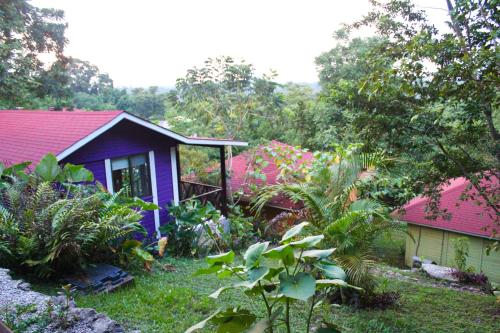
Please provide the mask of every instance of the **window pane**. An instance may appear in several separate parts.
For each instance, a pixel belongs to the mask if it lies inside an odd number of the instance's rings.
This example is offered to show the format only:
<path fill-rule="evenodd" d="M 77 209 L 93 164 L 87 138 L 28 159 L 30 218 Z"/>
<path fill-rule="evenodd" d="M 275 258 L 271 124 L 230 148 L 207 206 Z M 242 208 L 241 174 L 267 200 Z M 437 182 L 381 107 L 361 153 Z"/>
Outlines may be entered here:
<path fill-rule="evenodd" d="M 114 170 L 112 173 L 113 184 L 113 188 L 114 192 L 117 192 L 125 188 L 125 193 L 129 195 L 131 194 L 130 189 L 130 178 L 129 169 L 128 168 L 124 169 Z"/>
<path fill-rule="evenodd" d="M 121 158 L 117 159 L 113 159 L 112 162 L 112 170 L 115 171 L 113 170 L 127 169 L 129 165 L 128 164 L 128 158 Z"/>
<path fill-rule="evenodd" d="M 127 188 L 126 193 L 132 196 L 142 197 L 151 195 L 151 185 L 147 155 L 144 154 L 140 155 L 135 155 L 124 158 L 112 159 L 112 168 L 113 188 L 116 193 L 123 188 Z"/>
<path fill-rule="evenodd" d="M 146 159 L 145 155 L 136 155 L 130 157 L 131 166 L 133 167 L 142 165 L 146 164 Z"/>

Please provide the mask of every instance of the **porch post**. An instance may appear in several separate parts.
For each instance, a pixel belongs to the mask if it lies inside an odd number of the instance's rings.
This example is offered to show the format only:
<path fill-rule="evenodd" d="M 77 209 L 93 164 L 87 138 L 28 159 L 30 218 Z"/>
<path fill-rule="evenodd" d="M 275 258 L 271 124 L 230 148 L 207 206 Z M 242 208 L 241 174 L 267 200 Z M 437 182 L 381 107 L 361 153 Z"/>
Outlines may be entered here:
<path fill-rule="evenodd" d="M 220 159 L 221 181 L 221 191 L 222 189 L 221 198 L 221 211 L 224 216 L 227 217 L 228 210 L 227 207 L 227 191 L 226 174 L 225 153 L 225 146 L 220 146 Z"/>
<path fill-rule="evenodd" d="M 181 175 L 181 164 L 179 150 L 179 144 L 176 144 L 175 147 L 175 154 L 177 162 L 176 166 L 177 168 L 177 172 L 178 178 L 177 180 L 178 184 L 179 200 L 183 200 L 184 199 L 184 195 L 182 192 L 182 187 L 181 180 L 182 182 Z"/>

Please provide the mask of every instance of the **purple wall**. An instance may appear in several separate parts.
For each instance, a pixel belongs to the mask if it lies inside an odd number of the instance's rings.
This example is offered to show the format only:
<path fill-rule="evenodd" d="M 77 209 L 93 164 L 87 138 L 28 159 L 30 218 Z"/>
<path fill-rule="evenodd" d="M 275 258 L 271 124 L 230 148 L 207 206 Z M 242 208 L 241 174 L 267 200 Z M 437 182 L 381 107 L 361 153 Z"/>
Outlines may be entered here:
<path fill-rule="evenodd" d="M 134 154 L 145 153 L 153 150 L 155 155 L 155 163 L 157 183 L 158 201 L 160 208 L 160 224 L 165 224 L 168 220 L 168 213 L 165 206 L 173 201 L 173 195 L 170 148 L 176 145 L 176 141 L 165 136 L 128 121 L 124 120 L 114 127 L 75 152 L 62 161 L 77 164 L 82 164 L 88 169 L 94 173 L 95 180 L 100 182 L 106 187 L 105 159 L 121 157 Z M 154 215 L 152 211 L 144 214 L 143 224 L 151 235 L 155 230 Z M 152 201 L 152 197 L 145 197 L 144 200 Z"/>

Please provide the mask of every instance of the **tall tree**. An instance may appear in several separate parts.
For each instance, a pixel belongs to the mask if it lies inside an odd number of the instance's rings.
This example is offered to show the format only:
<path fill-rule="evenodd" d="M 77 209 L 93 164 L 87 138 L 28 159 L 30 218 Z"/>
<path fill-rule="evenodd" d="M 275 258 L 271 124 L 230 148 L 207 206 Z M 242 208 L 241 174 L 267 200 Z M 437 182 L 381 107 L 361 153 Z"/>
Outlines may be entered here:
<path fill-rule="evenodd" d="M 30 105 L 35 97 L 42 97 L 46 92 L 42 87 L 42 77 L 45 72 L 44 65 L 39 56 L 43 54 L 52 54 L 57 59 L 62 59 L 63 51 L 66 41 L 64 34 L 66 26 L 63 22 L 63 11 L 59 10 L 35 7 L 26 0 L 13 0 L 9 1 L 0 1 L 0 107 L 6 108 Z"/>
<path fill-rule="evenodd" d="M 384 42 L 374 44 L 363 54 L 361 63 L 366 70 L 359 79 L 354 81 L 357 91 L 352 90 L 352 101 L 363 101 L 355 104 L 353 127 L 361 138 L 372 139 L 371 145 L 386 147 L 394 147 L 403 153 L 406 145 L 406 157 L 419 163 L 420 169 L 419 180 L 425 185 L 426 193 L 438 202 L 440 184 L 452 177 L 463 176 L 470 180 L 473 188 L 477 190 L 488 213 L 500 220 L 498 173 L 500 169 L 500 148 L 499 125 L 494 118 L 499 118 L 498 101 L 499 92 L 498 31 L 500 17 L 498 13 L 498 1 L 471 1 L 467 0 L 447 1 L 449 14 L 449 31 L 438 31 L 428 20 L 424 12 L 418 9 L 408 0 L 392 0 L 382 3 L 372 0 L 373 8 L 362 20 L 347 26 L 342 32 L 343 37 L 349 36 L 349 31 L 367 26 L 372 27 Z M 484 179 L 493 181 L 493 186 L 484 186 Z M 333 89 L 328 89 L 328 96 L 338 93 Z M 405 146 L 394 146 L 395 142 Z"/>

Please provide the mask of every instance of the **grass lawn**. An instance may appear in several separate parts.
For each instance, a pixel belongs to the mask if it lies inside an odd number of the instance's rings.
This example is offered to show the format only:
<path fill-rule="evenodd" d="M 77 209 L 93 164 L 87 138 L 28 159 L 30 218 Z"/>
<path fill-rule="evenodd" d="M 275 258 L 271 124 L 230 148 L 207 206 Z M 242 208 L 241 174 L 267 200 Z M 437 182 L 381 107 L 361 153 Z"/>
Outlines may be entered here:
<path fill-rule="evenodd" d="M 220 306 L 237 305 L 263 313 L 263 308 L 260 302 L 252 301 L 239 291 L 228 291 L 217 301 L 206 296 L 223 284 L 213 276 L 191 276 L 197 269 L 204 266 L 204 260 L 180 259 L 167 258 L 157 263 L 153 273 L 134 272 L 136 279 L 136 284 L 110 294 L 78 296 L 76 300 L 79 307 L 92 307 L 116 320 L 129 329 L 139 329 L 143 332 L 183 332 L 187 328 L 204 318 Z M 402 294 L 401 305 L 392 310 L 381 311 L 377 310 L 367 311 L 363 310 L 357 311 L 347 307 L 333 307 L 325 305 L 317 311 L 317 320 L 324 320 L 342 325 L 349 332 L 430 332 L 434 333 L 441 332 L 500 332 L 500 318 L 491 315 L 495 307 L 493 296 L 485 296 L 439 288 L 423 287 L 413 283 L 381 279 L 381 288 L 388 291 L 398 291 Z M 300 315 L 294 315 L 294 326 L 297 333 L 304 331 L 304 323 Z M 170 264 L 176 267 L 176 272 L 166 272 L 159 267 L 163 264 Z M 300 302 L 293 310 L 295 314 L 306 311 Z M 205 332 L 212 332 L 209 327 Z"/>

